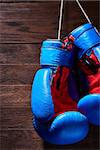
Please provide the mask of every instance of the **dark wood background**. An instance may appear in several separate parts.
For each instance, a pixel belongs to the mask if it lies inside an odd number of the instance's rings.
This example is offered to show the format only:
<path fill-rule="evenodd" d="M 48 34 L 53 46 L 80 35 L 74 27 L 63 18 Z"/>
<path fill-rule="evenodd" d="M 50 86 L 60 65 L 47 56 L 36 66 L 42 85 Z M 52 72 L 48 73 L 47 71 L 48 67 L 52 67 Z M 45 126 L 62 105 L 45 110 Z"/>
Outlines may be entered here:
<path fill-rule="evenodd" d="M 31 87 L 34 74 L 39 67 L 39 62 L 40 46 L 42 41 L 48 38 L 56 38 L 57 36 L 58 25 L 59 7 L 59 1 L 53 1 L 22 0 L 0 0 L 0 146 L 1 150 L 46 150 L 50 149 L 52 150 L 59 149 L 61 150 L 66 149 L 70 150 L 79 149 L 89 150 L 87 149 L 95 150 L 99 150 L 99 135 L 98 131 L 99 131 L 98 127 L 90 125 L 90 130 L 88 135 L 86 139 L 85 139 L 79 143 L 72 145 L 61 146 L 51 145 L 47 143 L 43 142 L 43 141 L 37 134 L 34 130 L 32 123 L 32 116 L 30 104 L 31 92 Z M 76 27 L 87 22 L 77 5 L 75 1 L 67 1 L 65 0 L 64 5 L 64 11 L 62 33 L 62 38 Z M 90 17 L 93 24 L 99 29 L 99 1 L 81 1 L 82 5 Z"/>

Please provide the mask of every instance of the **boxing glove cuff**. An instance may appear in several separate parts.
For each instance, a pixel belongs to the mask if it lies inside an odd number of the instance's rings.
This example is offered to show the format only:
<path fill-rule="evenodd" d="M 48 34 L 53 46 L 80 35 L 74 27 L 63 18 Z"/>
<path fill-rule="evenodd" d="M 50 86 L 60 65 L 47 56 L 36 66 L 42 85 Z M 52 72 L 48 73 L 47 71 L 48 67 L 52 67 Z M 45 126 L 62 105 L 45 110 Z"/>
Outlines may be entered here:
<path fill-rule="evenodd" d="M 79 58 L 81 58 L 84 53 L 89 49 L 95 46 L 100 44 L 100 38 L 99 34 L 96 29 L 96 28 L 92 26 L 93 25 L 88 23 L 86 24 L 85 24 L 81 26 L 80 26 L 74 30 L 73 30 L 69 36 L 72 35 L 74 38 L 74 44 L 78 47 L 80 48 L 79 54 Z"/>
<path fill-rule="evenodd" d="M 43 42 L 41 50 L 40 59 L 40 64 L 42 65 L 57 66 L 66 66 L 71 67 L 73 63 L 73 53 L 72 51 L 68 51 L 63 49 L 62 46 L 63 43 L 58 40 L 47 40 Z"/>

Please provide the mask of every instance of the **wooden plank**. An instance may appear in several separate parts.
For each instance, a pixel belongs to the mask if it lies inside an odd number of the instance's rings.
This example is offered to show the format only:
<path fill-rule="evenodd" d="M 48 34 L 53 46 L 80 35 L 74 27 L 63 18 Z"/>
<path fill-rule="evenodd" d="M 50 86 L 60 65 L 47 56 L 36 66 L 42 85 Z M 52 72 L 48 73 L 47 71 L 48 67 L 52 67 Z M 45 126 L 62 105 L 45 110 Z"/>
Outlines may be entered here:
<path fill-rule="evenodd" d="M 4 3 L 0 3 L 0 22 L 1 26 L 0 28 L 1 36 L 0 43 L 10 43 L 8 44 L 3 44 L 0 46 L 1 50 L 0 55 L 0 62 L 1 66 L 0 75 L 1 80 L 0 85 L 0 127 L 0 145 L 1 150 L 35 150 L 33 149 L 40 150 L 55 150 L 62 149 L 60 150 L 67 149 L 71 150 L 80 149 L 94 149 L 99 149 L 99 128 L 95 126 L 90 126 L 90 130 L 87 138 L 80 142 L 73 145 L 60 146 L 49 144 L 43 141 L 37 134 L 34 129 L 32 125 L 32 120 L 33 116 L 32 116 L 30 104 L 31 86 L 34 75 L 36 71 L 39 67 L 39 53 L 40 51 L 39 46 L 42 40 L 49 38 L 55 38 L 57 35 L 58 22 L 59 8 L 59 2 L 55 1 L 50 2 L 39 0 L 43 2 L 36 2 L 37 0 L 33 1 L 32 3 L 27 0 L 1 0 L 0 2 L 6 2 Z M 62 31 L 62 37 L 79 25 L 86 22 L 84 17 L 78 7 L 76 2 L 66 1 L 64 7 L 64 11 Z M 99 16 L 99 8 L 98 1 L 89 2 L 85 1 L 81 3 L 85 10 L 96 27 L 98 28 L 99 22 L 98 24 Z M 9 44 L 13 42 L 15 44 Z M 34 43 L 33 45 L 28 43 Z"/>
<path fill-rule="evenodd" d="M 11 2 L 9 3 L 15 2 L 15 3 L 19 2 L 17 3 L 22 2 L 41 2 L 46 1 L 44 0 L 0 0 L 0 2 L 7 2 L 5 3 L 9 2 L 7 3 Z M 53 2 L 56 1 L 58 2 L 62 0 L 46 0 L 48 2 L 53 1 Z M 74 0 L 63 0 L 66 1 L 76 1 Z M 87 0 L 90 1 L 92 0 Z M 97 0 L 93 0 L 95 1 Z"/>
<path fill-rule="evenodd" d="M 11 65 L 7 64 L 9 65 L 5 64 L 7 65 L 1 65 L 0 76 L 0 84 L 5 85 L 13 85 L 18 84 L 16 85 L 25 84 L 32 84 L 32 82 L 34 75 L 39 68 L 41 66 L 37 65 L 32 65 L 34 64 L 30 65 L 25 64 L 27 65 L 20 65 L 22 64 L 18 65 L 13 65 L 13 64 Z"/>
<path fill-rule="evenodd" d="M 49 144 L 45 142 L 43 142 L 43 140 L 39 137 L 35 138 L 35 134 L 37 134 L 33 131 L 23 130 L 22 131 L 18 130 L 14 131 L 15 130 L 2 130 L 1 133 L 1 144 L 2 150 L 7 150 L 11 149 L 15 150 L 15 149 L 19 150 L 23 149 L 28 150 L 34 150 L 32 149 L 41 150 L 59 150 L 57 149 L 64 150 L 76 150 L 81 148 L 83 150 L 89 150 L 87 149 L 95 150 L 99 150 L 99 143 L 98 132 L 97 134 L 94 132 L 98 131 L 97 127 L 93 127 L 91 130 L 93 131 L 90 133 L 89 132 L 89 136 L 80 142 L 75 144 L 60 146 L 59 144 L 58 146 L 56 145 Z"/>
<path fill-rule="evenodd" d="M 81 25 L 87 23 L 87 21 L 85 17 L 81 11 L 79 7 L 76 2 L 77 1 L 68 1 L 68 2 L 66 1 L 64 10 L 63 25 L 63 35 L 66 35 L 66 33 L 69 33 L 76 28 Z M 89 17 L 94 26 L 99 30 L 99 1 L 80 1 L 81 4 L 83 8 Z"/>
<path fill-rule="evenodd" d="M 23 131 L 18 130 L 12 131 L 14 130 L 10 130 L 6 131 L 8 130 L 3 131 L 2 129 L 0 136 L 1 136 L 0 145 L 1 150 L 43 150 L 43 144 L 42 140 L 38 137 L 36 139 L 35 135 L 36 137 L 36 132 L 32 131 L 22 130 Z"/>
<path fill-rule="evenodd" d="M 0 44 L 0 64 L 32 64 L 36 63 L 34 64 L 39 64 L 39 61 L 41 44 Z"/>
<path fill-rule="evenodd" d="M 9 147 L 9 143 L 12 148 L 12 149 L 17 148 L 18 144 L 20 149 L 21 147 L 19 146 L 22 146 L 22 148 L 26 148 L 26 144 L 23 143 L 29 142 L 27 140 L 31 141 L 30 142 L 29 146 L 30 150 L 35 145 L 33 142 L 33 146 L 31 142 L 33 141 L 39 144 L 38 145 L 38 146 L 45 149 L 45 150 L 50 149 L 58 149 L 58 148 L 62 150 L 65 149 L 70 149 L 74 150 L 75 149 L 79 149 L 81 147 L 84 149 L 98 149 L 99 145 L 99 127 L 94 126 L 90 126 L 90 130 L 88 136 L 82 141 L 78 143 L 74 144 L 74 148 L 73 147 L 73 145 L 59 146 L 49 144 L 45 142 L 42 145 L 40 138 L 34 130 L 33 126 L 32 125 L 32 116 L 31 109 L 28 102 L 27 106 L 30 108 L 24 107 L 24 101 L 23 103 L 23 107 L 19 108 L 21 107 L 16 108 L 15 104 L 18 102 L 22 105 L 21 99 L 19 100 L 20 96 L 21 97 L 26 101 L 22 96 L 23 94 L 26 98 L 27 100 L 27 95 L 30 95 L 30 93 L 28 93 L 28 89 L 25 87 L 22 88 L 24 89 L 17 87 L 8 87 L 8 89 L 7 90 L 5 86 L 3 90 L 2 88 L 1 94 L 3 93 L 2 91 L 4 91 L 4 96 L 7 92 L 7 96 L 5 100 L 4 101 L 6 101 L 8 96 L 8 109 L 6 102 L 5 103 L 6 107 L 4 108 L 5 107 L 1 105 L 0 114 L 0 122 L 2 122 L 0 125 L 1 125 L 0 129 L 1 135 L 2 147 L 6 149 L 7 148 Z M 20 89 L 21 93 L 22 94 L 17 93 L 20 91 L 17 89 Z M 20 145 L 20 142 L 18 141 L 21 141 L 22 145 Z M 29 133 L 30 135 L 31 136 L 27 137 Z M 30 91 L 30 87 L 28 87 L 29 89 Z M 15 140 L 16 142 L 13 141 Z M 91 144 L 94 143 L 93 145 Z M 18 101 L 17 100 L 18 97 Z M 10 99 L 14 99 L 12 100 Z M 11 100 L 11 102 L 9 101 Z M 13 104 L 13 108 L 12 106 Z M 5 143 L 6 141 L 6 145 Z M 14 96 L 11 96 L 12 95 Z M 10 105 L 11 104 L 11 107 Z M 37 141 L 38 140 L 40 141 Z"/>
<path fill-rule="evenodd" d="M 40 1 L 42 2 L 24 3 L 1 3 L 0 15 L 1 25 L 1 43 L 41 43 L 42 40 L 49 38 L 56 38 L 57 36 L 58 25 L 59 7 L 59 2 L 55 1 L 48 2 L 44 1 Z M 75 1 L 66 1 L 64 7 L 63 25 L 62 30 L 62 37 L 64 36 L 78 26 L 82 24 L 87 22 L 85 18 Z M 98 30 L 99 28 L 99 1 L 85 1 L 81 2 L 83 7 Z M 50 8 L 52 8 L 52 12 L 51 10 Z"/>
<path fill-rule="evenodd" d="M 10 149 L 8 148 L 12 147 L 12 149 L 17 148 L 27 148 L 27 145 L 29 148 L 33 148 L 38 142 L 38 149 L 41 145 L 41 139 L 38 135 L 34 129 L 33 125 L 32 124 L 32 118 L 31 108 L 28 109 L 24 108 L 23 109 L 17 108 L 1 108 L 0 111 L 0 122 L 3 122 L 0 124 L 0 128 L 1 144 L 2 149 Z M 29 144 L 24 144 L 27 143 Z"/>
<path fill-rule="evenodd" d="M 78 143 L 74 144 L 74 147 L 71 145 L 60 146 L 49 144 L 45 142 L 43 143 L 45 144 L 41 145 L 40 140 L 42 141 L 40 137 L 37 134 L 34 129 L 32 125 L 32 117 L 30 109 L 18 109 L 20 108 L 8 109 L 4 108 L 0 110 L 1 118 L 0 118 L 2 123 L 1 126 L 0 130 L 1 134 L 0 134 L 2 141 L 3 147 L 5 142 L 3 141 L 9 142 L 13 141 L 13 142 L 9 144 L 13 147 L 14 147 L 13 143 L 15 142 L 12 140 L 16 139 L 16 143 L 18 142 L 21 141 L 23 147 L 25 145 L 24 142 L 26 143 L 28 139 L 30 142 L 35 141 L 33 142 L 37 142 L 38 139 L 39 145 L 40 146 L 44 147 L 44 149 L 58 149 L 58 148 L 62 150 L 63 149 L 80 149 L 78 148 L 82 147 L 82 149 L 98 149 L 99 147 L 99 127 L 90 125 L 90 129 L 88 135 L 85 139 Z M 32 143 L 29 145 L 32 146 Z M 30 135 L 30 136 L 27 135 L 31 134 Z M 22 133 L 22 137 L 21 135 Z M 19 139 L 20 136 L 20 140 Z M 15 145 L 17 146 L 16 144 Z"/>
<path fill-rule="evenodd" d="M 58 12 L 58 8 L 59 6 L 57 2 L 50 2 L 46 3 L 44 0 L 44 2 L 30 3 L 2 3 L 1 6 L 0 14 L 1 26 L 1 42 L 6 43 L 28 43 L 30 42 L 31 43 L 41 42 L 41 40 L 52 37 L 52 38 L 55 37 L 56 32 L 57 30 Z M 50 8 L 52 8 L 52 12 L 51 10 Z"/>
<path fill-rule="evenodd" d="M 21 3 L 21 2 L 24 2 L 25 3 L 25 2 L 42 2 L 45 1 L 45 0 L 0 0 L 0 2 L 5 2 L 5 3 L 12 3 L 12 2 L 15 2 L 15 3 Z M 47 2 L 53 1 L 53 2 L 56 1 L 59 2 L 60 0 L 46 0 Z M 67 0 L 67 1 L 70 1 L 70 0 Z M 91 1 L 91 0 L 88 1 Z M 75 1 L 73 0 L 73 1 Z M 66 1 L 66 0 L 65 1 Z"/>
<path fill-rule="evenodd" d="M 24 85 L 20 86 L 11 86 L 7 85 L 9 86 L 0 86 L 0 106 L 3 108 L 27 108 L 25 109 L 30 108 L 31 98 L 31 85 L 27 86 Z"/>
<path fill-rule="evenodd" d="M 14 2 L 18 3 L 23 2 L 34 2 L 37 1 L 35 2 L 39 1 L 43 1 L 41 0 L 0 0 L 0 2 L 10 3 Z M 52 1 L 53 0 L 51 0 L 51 1 Z"/>
<path fill-rule="evenodd" d="M 5 108 L 1 106 L 0 111 L 0 117 L 1 115 L 0 119 L 1 123 L 0 128 L 0 130 L 25 130 L 23 129 L 29 130 L 33 130 L 32 121 L 33 116 L 32 118 L 32 116 L 31 107 L 27 108 L 15 108 L 17 107 L 13 108 Z"/>

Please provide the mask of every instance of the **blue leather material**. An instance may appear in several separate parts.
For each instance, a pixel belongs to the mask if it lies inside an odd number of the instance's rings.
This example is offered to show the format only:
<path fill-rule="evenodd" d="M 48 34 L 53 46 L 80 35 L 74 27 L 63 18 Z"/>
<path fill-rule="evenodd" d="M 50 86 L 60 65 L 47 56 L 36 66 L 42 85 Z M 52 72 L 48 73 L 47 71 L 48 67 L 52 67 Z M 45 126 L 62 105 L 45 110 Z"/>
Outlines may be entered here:
<path fill-rule="evenodd" d="M 44 42 L 43 42 L 41 55 L 40 62 L 43 68 L 38 71 L 37 72 L 35 76 L 34 81 L 32 87 L 32 92 L 31 99 L 32 97 L 31 103 L 32 111 L 34 115 L 35 120 L 33 122 L 35 128 L 38 134 L 46 141 L 53 144 L 63 145 L 66 144 L 72 144 L 80 141 L 85 138 L 88 132 L 88 122 L 86 117 L 79 112 L 72 111 L 66 112 L 57 116 L 56 118 L 53 118 L 55 114 L 54 110 L 54 106 L 51 93 L 51 89 L 52 73 L 55 69 L 55 67 L 60 66 L 67 66 L 71 67 L 73 63 L 73 56 L 74 56 L 72 51 L 66 51 L 61 48 L 62 47 L 62 43 L 60 41 L 56 40 L 48 40 Z M 75 92 L 75 87 L 73 87 L 73 88 Z M 76 99 L 77 95 L 75 95 Z M 71 83 L 72 84 L 73 80 Z"/>
<path fill-rule="evenodd" d="M 61 48 L 61 47 L 63 43 L 58 40 L 46 40 L 45 42 L 44 40 L 41 50 L 40 59 L 40 63 L 43 67 L 43 65 L 58 66 L 66 66 L 71 67 L 73 64 L 73 55 L 74 57 L 73 51 L 68 51 Z"/>
<path fill-rule="evenodd" d="M 40 120 L 42 121 L 46 121 L 50 119 L 54 114 L 54 106 L 52 102 L 51 89 L 50 85 L 50 81 L 52 73 L 52 71 L 49 67 L 48 69 L 40 69 L 36 74 L 34 80 L 34 84 L 32 86 L 32 91 L 31 95 L 32 93 L 31 98 L 32 98 L 31 103 L 32 111 L 35 116 Z"/>
<path fill-rule="evenodd" d="M 99 34 L 95 28 L 96 27 L 94 27 L 90 24 L 89 23 L 84 25 L 83 25 L 77 28 L 71 32 L 71 36 L 72 34 L 74 38 L 75 38 L 74 43 L 79 49 L 80 47 L 80 50 L 78 54 L 80 59 L 84 53 L 89 49 L 97 45 L 98 44 L 100 44 L 100 38 Z"/>
<path fill-rule="evenodd" d="M 74 36 L 75 40 L 76 39 L 83 33 L 87 30 L 91 28 L 93 28 L 92 24 L 87 23 L 85 24 L 84 24 L 80 26 L 73 30 L 70 34 Z"/>
<path fill-rule="evenodd" d="M 43 40 L 42 47 L 48 48 L 46 47 L 49 47 L 62 48 L 62 44 L 63 44 L 60 40 L 54 39 L 48 39 L 44 41 Z"/>
<path fill-rule="evenodd" d="M 100 45 L 99 45 L 95 47 L 94 46 L 93 50 L 95 54 L 99 61 L 100 61 Z"/>
<path fill-rule="evenodd" d="M 95 125 L 100 125 L 100 94 L 90 94 L 86 96 L 82 98 L 81 98 L 78 104 L 78 108 L 80 112 L 81 112 L 88 118 L 89 122 Z"/>
<path fill-rule="evenodd" d="M 58 116 L 57 116 L 53 122 L 47 126 L 47 124 L 43 124 L 37 121 L 39 120 L 35 119 L 33 123 L 35 128 L 37 132 L 40 136 L 41 137 L 46 141 L 53 144 L 63 145 L 66 144 L 72 144 L 80 141 L 85 138 L 88 132 L 88 122 L 86 117 L 80 113 L 78 112 L 71 111 L 69 112 L 65 112 L 65 113 Z"/>

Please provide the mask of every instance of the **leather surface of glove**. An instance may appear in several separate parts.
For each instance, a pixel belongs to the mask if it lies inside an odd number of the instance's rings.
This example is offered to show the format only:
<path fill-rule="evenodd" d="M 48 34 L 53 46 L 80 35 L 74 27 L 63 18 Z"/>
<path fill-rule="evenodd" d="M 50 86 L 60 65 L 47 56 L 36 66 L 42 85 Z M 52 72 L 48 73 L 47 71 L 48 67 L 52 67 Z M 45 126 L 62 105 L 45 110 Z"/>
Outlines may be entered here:
<path fill-rule="evenodd" d="M 32 87 L 32 99 L 31 103 L 32 111 L 34 115 L 35 119 L 34 118 L 33 124 L 38 134 L 46 141 L 50 143 L 57 144 L 70 144 L 75 143 L 85 138 L 88 132 L 88 122 L 87 117 L 86 117 L 78 111 L 77 106 L 77 99 L 79 98 L 76 84 L 74 79 L 74 75 L 72 71 L 71 70 L 73 63 L 73 51 L 65 51 L 62 47 L 62 42 L 61 42 L 57 40 L 45 40 L 42 45 L 40 59 L 40 63 L 42 67 L 40 70 L 38 70 L 35 76 Z M 72 90 L 74 92 L 69 92 Z"/>
<path fill-rule="evenodd" d="M 91 24 L 87 23 L 77 28 L 70 33 L 68 38 L 69 42 L 70 42 L 75 45 L 78 51 L 78 66 L 79 68 L 83 73 L 86 77 L 86 81 L 84 81 L 84 85 L 85 83 L 86 82 L 88 83 L 88 94 L 87 96 L 82 98 L 79 102 L 78 107 L 80 111 L 81 112 L 88 117 L 89 121 L 93 124 L 98 125 L 100 124 L 100 108 L 99 110 L 100 104 L 100 67 L 100 36 L 98 32 L 95 27 Z"/>

